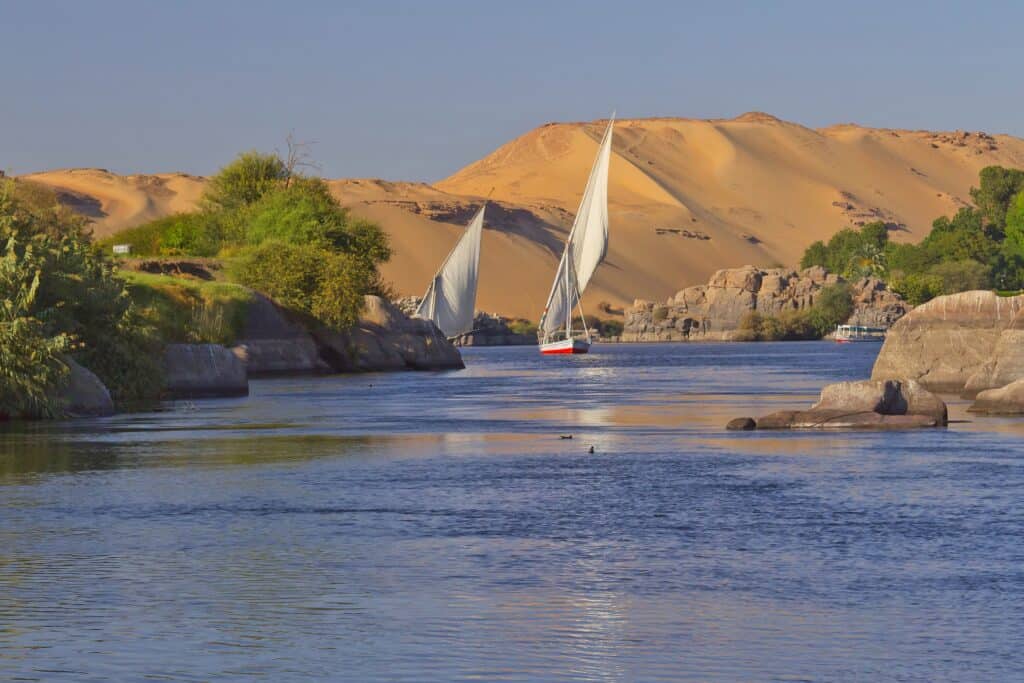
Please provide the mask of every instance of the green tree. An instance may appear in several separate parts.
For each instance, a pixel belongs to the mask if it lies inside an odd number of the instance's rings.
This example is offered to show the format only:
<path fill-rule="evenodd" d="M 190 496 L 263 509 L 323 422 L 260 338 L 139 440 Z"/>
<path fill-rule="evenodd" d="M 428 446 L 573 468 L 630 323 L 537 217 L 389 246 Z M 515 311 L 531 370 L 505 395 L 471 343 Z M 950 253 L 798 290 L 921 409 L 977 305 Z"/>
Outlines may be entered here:
<path fill-rule="evenodd" d="M 999 230 L 1005 226 L 1007 210 L 1013 197 L 1024 190 L 1024 170 L 1003 168 L 999 166 L 990 166 L 982 169 L 979 178 L 980 187 L 971 189 L 970 194 L 976 206 L 985 219 Z"/>
<path fill-rule="evenodd" d="M 901 296 L 912 305 L 916 306 L 922 304 L 943 293 L 943 282 L 941 278 L 932 274 L 925 274 L 911 273 L 895 279 L 890 283 L 890 288 Z"/>
<path fill-rule="evenodd" d="M 253 151 L 243 153 L 210 178 L 203 199 L 207 206 L 215 210 L 232 211 L 246 207 L 256 202 L 271 191 L 285 186 L 290 176 L 290 172 L 284 161 L 276 154 L 267 154 Z"/>
<path fill-rule="evenodd" d="M 1006 214 L 1005 227 L 1005 235 L 1006 247 L 1013 253 L 1024 257 L 1024 190 L 1016 194 L 1010 203 Z"/>
<path fill-rule="evenodd" d="M 942 283 L 942 293 L 947 294 L 989 288 L 991 284 L 991 267 L 970 259 L 958 261 L 949 261 L 937 264 L 928 271 L 930 275 L 937 277 Z"/>
<path fill-rule="evenodd" d="M 846 283 L 839 283 L 824 287 L 818 295 L 816 300 L 807 314 L 807 321 L 819 338 L 831 333 L 838 324 L 845 322 L 853 312 L 854 306 L 851 287 Z"/>
<path fill-rule="evenodd" d="M 801 269 L 818 266 L 826 268 L 829 252 L 824 242 L 819 240 L 814 242 L 808 246 L 803 255 L 800 262 Z"/>
<path fill-rule="evenodd" d="M 43 264 L 32 245 L 19 246 L 17 235 L 8 235 L 4 253 L 0 260 L 0 372 L 0 417 L 58 417 L 62 409 L 56 396 L 67 379 L 68 368 L 62 357 L 71 348 L 71 339 L 65 334 L 51 334 L 37 315 L 45 316 L 51 312 L 37 309 L 36 302 Z M 0 196 L 0 227 L 9 228 L 12 218 L 4 206 L 5 199 Z"/>

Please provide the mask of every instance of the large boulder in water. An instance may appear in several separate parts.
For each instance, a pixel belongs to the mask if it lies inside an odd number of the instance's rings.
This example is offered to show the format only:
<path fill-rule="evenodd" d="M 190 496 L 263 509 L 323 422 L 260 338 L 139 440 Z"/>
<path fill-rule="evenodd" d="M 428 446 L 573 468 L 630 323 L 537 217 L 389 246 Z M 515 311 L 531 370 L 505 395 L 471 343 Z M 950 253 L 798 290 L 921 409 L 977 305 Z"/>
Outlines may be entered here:
<path fill-rule="evenodd" d="M 948 415 L 946 403 L 912 379 L 893 380 L 842 382 L 829 385 L 823 388 L 818 402 L 808 410 L 795 410 L 781 411 L 764 416 L 756 420 L 756 429 L 898 429 L 941 426 L 947 424 Z"/>
<path fill-rule="evenodd" d="M 1000 388 L 990 389 L 980 392 L 972 405 L 967 409 L 971 412 L 994 415 L 1024 415 L 1024 379 L 1020 379 Z"/>
<path fill-rule="evenodd" d="M 228 348 L 214 344 L 172 344 L 167 346 L 164 353 L 165 389 L 169 398 L 202 398 L 244 396 L 249 392 L 245 366 Z"/>
<path fill-rule="evenodd" d="M 922 415 L 932 418 L 939 424 L 947 424 L 948 410 L 944 401 L 936 395 L 926 389 L 917 381 L 910 379 L 899 380 L 873 380 L 842 382 L 829 385 L 823 388 L 818 403 L 812 406 L 812 410 L 839 410 L 851 413 L 862 412 L 873 412 L 882 415 Z"/>
<path fill-rule="evenodd" d="M 872 380 L 899 378 L 913 378 L 932 391 L 949 392 L 962 392 L 977 373 L 996 372 L 994 368 L 987 369 L 1004 332 L 1014 328 L 1017 315 L 1024 307 L 1024 296 L 1001 297 L 990 291 L 973 291 L 939 297 L 916 308 L 897 322 L 889 331 L 872 371 Z M 1011 374 L 1008 369 L 1009 359 L 1002 374 Z M 983 383 L 980 379 L 972 383 L 976 386 Z"/>
<path fill-rule="evenodd" d="M 983 390 L 1005 386 L 1024 377 L 1024 310 L 1016 315 L 1008 327 L 1001 332 L 990 357 L 979 369 L 968 378 L 964 390 L 965 395 L 972 396 Z"/>
<path fill-rule="evenodd" d="M 63 391 L 60 402 L 65 413 L 70 417 L 101 416 L 108 416 L 113 414 L 115 409 L 109 390 L 96 375 L 73 360 L 65 359 L 69 369 L 68 382 Z"/>
<path fill-rule="evenodd" d="M 459 351 L 431 321 L 408 317 L 393 304 L 377 296 L 367 295 L 362 317 L 352 329 L 343 332 L 320 330 L 316 334 L 321 354 L 334 370 L 341 372 L 362 372 L 375 371 L 461 369 L 464 365 Z"/>

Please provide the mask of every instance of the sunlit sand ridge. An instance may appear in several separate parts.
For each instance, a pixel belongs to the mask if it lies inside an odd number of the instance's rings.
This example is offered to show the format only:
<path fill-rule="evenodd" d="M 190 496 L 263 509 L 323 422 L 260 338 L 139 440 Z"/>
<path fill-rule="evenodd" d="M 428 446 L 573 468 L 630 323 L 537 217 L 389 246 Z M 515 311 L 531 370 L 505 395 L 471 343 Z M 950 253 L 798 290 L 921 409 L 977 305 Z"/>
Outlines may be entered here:
<path fill-rule="evenodd" d="M 611 242 L 608 260 L 595 276 L 584 303 L 592 311 L 602 300 L 621 307 L 638 297 L 661 300 L 686 285 L 704 282 L 715 269 L 744 265 L 794 265 L 809 242 L 827 238 L 841 228 L 881 219 L 894 225 L 894 240 L 920 241 L 936 216 L 950 214 L 968 203 L 980 169 L 993 164 L 1024 168 L 1024 140 L 1004 135 L 872 129 L 848 124 L 815 130 L 756 112 L 730 120 L 626 119 L 616 124 L 610 179 Z M 578 203 L 605 122 L 547 124 L 529 132 L 436 184 L 390 182 L 370 179 L 330 181 L 333 192 L 357 214 L 379 221 L 392 236 L 396 254 L 384 272 L 402 294 L 421 294 L 483 197 L 493 199 L 483 240 L 478 308 L 537 319 L 547 295 L 558 253 Z M 187 175 L 120 176 L 96 170 L 60 170 L 29 176 L 67 193 L 75 205 L 94 217 L 96 234 L 107 235 L 134 224 L 193 206 L 201 193 L 203 179 Z"/>

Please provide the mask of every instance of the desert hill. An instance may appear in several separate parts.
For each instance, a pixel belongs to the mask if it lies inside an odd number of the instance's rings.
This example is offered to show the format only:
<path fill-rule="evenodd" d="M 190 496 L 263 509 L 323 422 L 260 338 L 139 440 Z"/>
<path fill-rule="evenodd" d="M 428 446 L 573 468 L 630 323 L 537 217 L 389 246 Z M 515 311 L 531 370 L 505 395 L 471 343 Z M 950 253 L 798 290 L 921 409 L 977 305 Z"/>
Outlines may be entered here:
<path fill-rule="evenodd" d="M 879 219 L 890 223 L 895 240 L 916 241 L 926 235 L 934 218 L 966 205 L 981 168 L 993 164 L 1024 168 L 1024 140 L 1012 136 L 864 128 L 850 124 L 815 130 L 757 112 L 726 120 L 664 118 L 620 120 L 616 125 L 610 179 L 611 243 L 608 260 L 598 272 L 586 298 L 591 310 L 601 301 L 623 306 L 634 298 L 663 299 L 684 286 L 704 282 L 715 269 L 744 265 L 795 265 L 807 244 L 844 228 Z M 355 213 L 379 221 L 392 236 L 396 255 L 384 272 L 402 294 L 420 294 L 483 196 L 494 202 L 486 220 L 478 307 L 536 319 L 545 300 L 561 249 L 606 121 L 547 124 L 523 135 L 434 185 L 363 179 L 329 181 L 337 197 Z M 105 235 L 154 217 L 189 208 L 201 194 L 202 179 L 185 175 L 119 176 L 95 170 L 64 170 L 28 176 L 62 191 L 71 203 L 95 219 L 97 234 Z"/>

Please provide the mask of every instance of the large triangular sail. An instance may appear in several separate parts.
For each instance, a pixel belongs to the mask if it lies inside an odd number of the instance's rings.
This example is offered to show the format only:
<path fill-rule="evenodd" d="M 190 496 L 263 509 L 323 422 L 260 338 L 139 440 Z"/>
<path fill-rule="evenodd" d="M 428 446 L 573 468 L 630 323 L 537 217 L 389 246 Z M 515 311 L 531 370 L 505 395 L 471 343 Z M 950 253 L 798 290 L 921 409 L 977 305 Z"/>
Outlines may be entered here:
<path fill-rule="evenodd" d="M 432 320 L 445 335 L 450 338 L 469 332 L 473 327 L 478 278 L 479 257 L 485 205 L 477 213 L 433 279 L 415 315 L 420 318 Z"/>
<path fill-rule="evenodd" d="M 608 244 L 608 224 L 607 189 L 614 117 L 609 122 L 600 144 L 598 154 L 590 174 L 582 200 L 564 250 L 540 325 L 542 342 L 563 329 L 566 338 L 571 335 L 573 311 L 579 304 L 580 298 L 596 269 L 606 256 Z"/>

